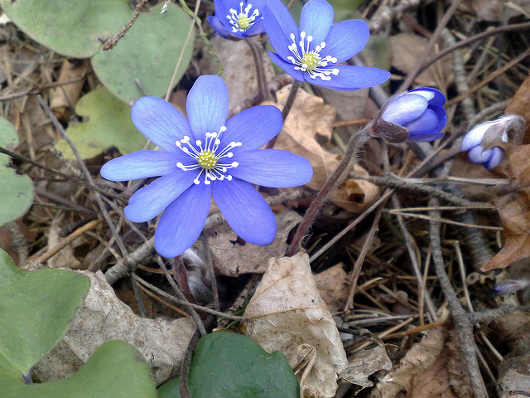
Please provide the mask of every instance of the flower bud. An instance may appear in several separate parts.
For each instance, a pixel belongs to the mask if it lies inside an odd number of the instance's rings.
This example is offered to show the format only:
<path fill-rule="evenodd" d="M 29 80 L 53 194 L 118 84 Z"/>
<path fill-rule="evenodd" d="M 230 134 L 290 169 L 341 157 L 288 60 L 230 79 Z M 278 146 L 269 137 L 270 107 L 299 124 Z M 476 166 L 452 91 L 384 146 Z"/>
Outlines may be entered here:
<path fill-rule="evenodd" d="M 468 153 L 468 157 L 471 162 L 477 164 L 481 164 L 489 170 L 496 168 L 502 161 L 504 157 L 504 149 L 495 145 L 509 142 L 509 136 L 508 132 L 511 130 L 519 130 L 524 129 L 524 122 L 520 116 L 516 115 L 506 115 L 496 120 L 484 122 L 475 126 L 465 135 L 461 146 L 461 150 Z"/>
<path fill-rule="evenodd" d="M 420 142 L 423 141 L 432 141 L 442 137 L 443 133 L 441 132 L 447 121 L 447 117 L 443 105 L 445 102 L 445 97 L 439 90 L 431 88 L 418 88 L 410 91 L 390 100 L 384 108 L 381 117 L 382 120 L 402 127 L 409 131 L 408 139 Z M 374 128 L 376 131 L 377 135 L 383 136 L 377 129 L 377 122 Z"/>

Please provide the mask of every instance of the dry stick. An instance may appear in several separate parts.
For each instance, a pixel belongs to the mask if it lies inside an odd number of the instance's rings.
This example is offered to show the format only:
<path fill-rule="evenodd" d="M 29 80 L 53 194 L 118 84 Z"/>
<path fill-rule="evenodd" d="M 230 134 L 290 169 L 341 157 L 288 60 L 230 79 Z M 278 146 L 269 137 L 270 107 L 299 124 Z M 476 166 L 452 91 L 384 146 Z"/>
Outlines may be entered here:
<path fill-rule="evenodd" d="M 184 55 L 184 51 L 188 43 L 191 38 L 193 32 L 193 28 L 196 22 L 194 18 L 191 22 L 187 35 L 181 50 L 171 78 L 168 87 L 167 92 L 166 90 L 165 100 L 168 101 L 172 90 L 175 83 L 177 73 L 183 60 Z M 200 6 L 201 0 L 197 0 L 195 4 L 194 15 L 196 18 Z"/>
<path fill-rule="evenodd" d="M 66 81 L 62 82 L 54 82 L 47 85 L 34 90 L 35 89 L 29 89 L 22 92 L 10 94 L 2 97 L 0 97 L 0 101 L 6 101 L 14 99 L 28 95 L 36 95 L 41 94 L 43 90 L 45 90 L 53 88 L 77 83 L 85 79 L 88 74 L 93 72 L 88 72 L 81 77 Z"/>
<path fill-rule="evenodd" d="M 200 338 L 200 334 L 197 329 L 192 336 L 189 343 L 187 348 L 183 359 L 181 365 L 179 372 L 179 393 L 182 398 L 191 398 L 191 395 L 188 390 L 187 385 L 187 381 L 189 369 L 191 364 L 192 356 L 194 350 Z"/>
<path fill-rule="evenodd" d="M 147 2 L 147 0 L 141 0 L 137 5 L 130 20 L 128 22 L 118 33 L 112 36 L 106 40 L 103 47 L 103 51 L 108 51 L 115 47 L 118 41 L 123 38 L 123 37 L 133 25 L 136 21 L 140 14 L 140 10 Z"/>
<path fill-rule="evenodd" d="M 500 307 L 495 309 L 490 309 L 479 312 L 475 312 L 467 314 L 469 319 L 472 324 L 484 323 L 488 323 L 504 316 L 510 314 L 514 312 L 526 312 L 530 310 L 530 305 L 521 306 L 509 305 L 504 305 Z"/>
<path fill-rule="evenodd" d="M 368 234 L 365 240 L 360 253 L 358 257 L 355 262 L 353 269 L 348 297 L 348 299 L 344 307 L 345 312 L 352 308 L 354 304 L 354 296 L 358 281 L 365 258 L 368 252 L 372 245 L 375 235 L 379 229 L 379 222 L 382 214 L 382 210 L 384 206 L 381 206 L 375 216 Z"/>
<path fill-rule="evenodd" d="M 179 305 L 181 305 L 196 309 L 202 312 L 204 312 L 215 316 L 238 321 L 243 321 L 247 320 L 247 318 L 226 313 L 217 311 L 207 307 L 192 303 L 186 300 L 181 300 L 170 294 L 161 289 L 160 289 L 144 280 L 140 277 L 134 273 L 134 278 L 141 284 L 150 290 L 167 299 Z"/>
<path fill-rule="evenodd" d="M 163 260 L 157 256 L 157 262 L 162 269 L 167 280 L 178 298 L 183 301 L 188 302 L 188 301 L 178 286 L 173 278 L 169 273 L 165 264 Z M 191 315 L 196 324 L 201 336 L 203 336 L 207 334 L 203 321 L 193 307 L 189 306 L 188 307 Z"/>
<path fill-rule="evenodd" d="M 428 292 L 425 285 L 423 276 L 421 272 L 416 253 L 413 247 L 412 239 L 401 215 L 397 215 L 398 224 L 404 239 L 411 262 L 412 267 L 418 283 L 418 288 L 420 292 L 423 291 L 423 295 L 418 293 L 418 297 L 423 297 L 433 322 L 437 320 L 436 309 Z M 396 195 L 392 195 L 392 204 L 394 208 L 400 208 L 401 205 Z"/>
<path fill-rule="evenodd" d="M 447 102 L 446 106 L 452 105 L 457 103 L 463 100 L 483 87 L 488 84 L 499 76 L 503 74 L 508 70 L 525 59 L 530 56 L 530 49 L 527 49 L 526 51 L 502 67 L 493 72 L 485 79 L 465 93 L 454 98 Z"/>
<path fill-rule="evenodd" d="M 412 71 L 408 74 L 406 79 L 401 85 L 397 91 L 397 92 L 401 92 L 406 90 L 413 82 L 418 75 L 421 68 L 429 56 L 430 57 L 434 51 L 434 47 L 438 40 L 443 30 L 446 26 L 452 16 L 459 6 L 462 0 L 454 0 L 449 8 L 444 15 L 439 23 L 422 55 L 420 57 L 416 63 Z"/>
<path fill-rule="evenodd" d="M 265 73 L 263 61 L 262 50 L 261 45 L 253 38 L 246 37 L 244 40 L 249 47 L 251 51 L 256 70 L 257 83 L 258 87 L 258 93 L 255 99 L 256 103 L 260 103 L 266 100 L 270 100 L 271 96 L 267 86 L 266 74 Z"/>
<path fill-rule="evenodd" d="M 282 110 L 282 117 L 283 123 L 285 123 L 295 101 L 296 96 L 298 91 L 302 84 L 302 82 L 295 80 L 292 84 L 285 104 Z M 273 138 L 266 146 L 266 149 L 270 149 L 273 148 L 280 133 Z"/>
<path fill-rule="evenodd" d="M 142 244 L 133 252 L 129 256 L 127 265 L 123 260 L 118 261 L 115 265 L 109 268 L 105 273 L 105 277 L 107 282 L 112 285 L 118 280 L 125 276 L 136 268 L 136 264 L 148 257 L 152 253 L 154 246 L 154 238 L 151 238 Z M 271 206 L 282 203 L 297 200 L 306 197 L 303 190 L 295 190 L 293 191 L 285 191 L 274 197 L 270 197 L 266 199 L 267 203 Z M 207 230 L 224 222 L 224 219 L 221 213 L 217 212 L 209 215 L 206 221 L 204 230 Z"/>
<path fill-rule="evenodd" d="M 486 390 L 480 371 L 476 353 L 477 348 L 472 333 L 473 327 L 457 296 L 452 287 L 449 279 L 445 270 L 444 261 L 442 253 L 440 231 L 440 223 L 434 219 L 440 218 L 440 213 L 436 210 L 431 210 L 430 214 L 433 219 L 430 222 L 430 235 L 434 267 L 442 289 L 447 300 L 458 336 L 463 358 L 467 368 L 473 393 L 476 398 L 484 398 L 488 396 Z M 432 198 L 428 205 L 435 207 L 439 205 L 438 199 Z"/>
<path fill-rule="evenodd" d="M 372 122 L 350 137 L 344 157 L 333 173 L 328 179 L 315 198 L 311 203 L 296 231 L 292 241 L 286 253 L 287 256 L 293 256 L 298 250 L 304 236 L 312 224 L 328 195 L 351 162 L 352 158 L 356 161 L 359 151 L 362 147 L 370 138 L 367 133 L 372 126 Z"/>
<path fill-rule="evenodd" d="M 94 190 L 94 195 L 105 220 L 110 228 L 113 235 L 114 236 L 122 254 L 126 262 L 128 253 L 123 241 L 117 232 L 115 227 L 110 217 L 98 191 L 97 190 L 93 179 L 77 149 L 65 132 L 63 128 L 53 113 L 40 95 L 37 98 L 40 104 L 50 118 L 53 124 L 59 132 L 64 140 L 67 142 L 75 156 L 89 184 Z"/>
<path fill-rule="evenodd" d="M 457 49 L 468 45 L 478 40 L 481 40 L 490 36 L 506 32 L 518 30 L 526 30 L 530 29 L 530 21 L 525 23 L 515 24 L 502 26 L 498 28 L 483 32 L 476 35 L 470 37 L 464 40 L 460 41 L 453 46 L 445 49 L 441 51 L 423 64 L 417 73 L 417 75 L 442 58 Z"/>

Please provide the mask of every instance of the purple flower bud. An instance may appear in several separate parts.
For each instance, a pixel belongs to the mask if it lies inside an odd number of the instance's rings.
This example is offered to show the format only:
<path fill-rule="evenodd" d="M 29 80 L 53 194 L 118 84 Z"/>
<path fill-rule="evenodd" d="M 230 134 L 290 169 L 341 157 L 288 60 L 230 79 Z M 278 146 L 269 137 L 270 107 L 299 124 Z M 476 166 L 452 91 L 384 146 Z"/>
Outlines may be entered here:
<path fill-rule="evenodd" d="M 508 142 L 508 129 L 517 128 L 524 127 L 524 122 L 521 121 L 521 117 L 517 115 L 506 115 L 496 120 L 489 121 L 476 125 L 465 135 L 461 146 L 461 150 L 468 153 L 468 158 L 472 163 L 481 164 L 489 170 L 496 168 L 502 161 L 504 157 L 504 150 L 497 146 L 485 149 L 489 144 L 498 139 L 503 142 Z"/>
<path fill-rule="evenodd" d="M 390 100 L 384 108 L 381 118 L 388 122 L 399 125 L 405 128 L 409 131 L 409 139 L 416 141 L 432 141 L 442 137 L 443 133 L 441 132 L 447 121 L 447 117 L 443 105 L 445 102 L 445 97 L 439 90 L 432 88 L 418 88 L 410 91 Z"/>

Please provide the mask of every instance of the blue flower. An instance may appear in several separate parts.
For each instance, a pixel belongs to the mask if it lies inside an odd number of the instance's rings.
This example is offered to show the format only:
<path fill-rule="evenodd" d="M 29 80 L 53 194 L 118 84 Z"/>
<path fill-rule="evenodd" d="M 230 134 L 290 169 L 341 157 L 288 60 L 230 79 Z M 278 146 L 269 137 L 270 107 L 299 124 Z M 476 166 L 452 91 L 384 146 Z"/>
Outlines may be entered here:
<path fill-rule="evenodd" d="M 502 161 L 504 157 L 504 150 L 497 146 L 486 149 L 481 144 L 485 135 L 489 130 L 499 135 L 502 142 L 508 142 L 508 137 L 507 132 L 501 128 L 508 116 L 497 120 L 485 122 L 475 126 L 471 130 L 467 132 L 462 141 L 461 150 L 464 152 L 468 152 L 468 157 L 471 162 L 477 164 L 481 164 L 489 170 L 496 168 Z"/>
<path fill-rule="evenodd" d="M 199 77 L 188 94 L 186 106 L 188 120 L 172 105 L 158 97 L 142 97 L 134 103 L 131 113 L 133 123 L 144 136 L 162 150 L 143 150 L 116 158 L 106 163 L 101 170 L 101 175 L 108 180 L 117 181 L 154 177 L 160 177 L 137 191 L 130 199 L 125 209 L 126 218 L 134 222 L 144 222 L 152 219 L 163 212 L 155 233 L 155 249 L 164 257 L 175 257 L 191 246 L 201 233 L 209 212 L 212 197 L 232 229 L 247 242 L 259 245 L 267 245 L 273 241 L 276 233 L 275 217 L 268 205 L 252 184 L 281 188 L 303 185 L 311 180 L 313 171 L 310 163 L 304 158 L 283 150 L 258 149 L 279 133 L 282 127 L 281 112 L 274 106 L 256 106 L 243 111 L 227 120 L 228 110 L 228 92 L 224 82 L 219 76 L 206 75 Z"/>
<path fill-rule="evenodd" d="M 445 97 L 439 90 L 431 88 L 418 88 L 400 95 L 392 99 L 385 105 L 381 118 L 388 122 L 399 125 L 407 129 L 409 133 L 408 139 L 420 142 L 423 141 L 432 141 L 442 137 L 443 133 L 441 132 L 447 121 L 447 116 L 443 106 L 445 102 Z"/>
<path fill-rule="evenodd" d="M 265 11 L 263 23 L 270 42 L 276 53 L 269 52 L 272 61 L 295 79 L 299 81 L 303 81 L 333 89 L 350 91 L 374 86 L 384 82 L 389 79 L 391 73 L 377 68 L 360 66 L 339 65 L 344 61 L 348 60 L 363 49 L 369 38 L 369 27 L 363 20 L 348 20 L 333 24 L 334 9 L 326 0 L 311 0 L 303 6 L 300 18 L 300 30 L 296 24 L 285 5 L 279 0 L 269 0 Z"/>
<path fill-rule="evenodd" d="M 208 21 L 214 30 L 221 36 L 225 38 L 233 38 L 242 39 L 250 36 L 257 35 L 264 31 L 262 22 L 265 5 L 265 0 L 214 0 L 215 10 L 215 15 L 208 18 Z"/>

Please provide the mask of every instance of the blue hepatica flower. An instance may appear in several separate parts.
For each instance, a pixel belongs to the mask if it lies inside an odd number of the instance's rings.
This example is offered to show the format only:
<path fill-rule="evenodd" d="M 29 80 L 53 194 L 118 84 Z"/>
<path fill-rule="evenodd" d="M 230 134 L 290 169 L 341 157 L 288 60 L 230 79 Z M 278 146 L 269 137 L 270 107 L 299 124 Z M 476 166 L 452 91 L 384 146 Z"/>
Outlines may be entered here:
<path fill-rule="evenodd" d="M 225 38 L 234 38 L 241 39 L 262 33 L 264 31 L 262 22 L 265 5 L 265 0 L 215 0 L 215 15 L 208 18 L 208 21 L 214 30 L 220 35 Z"/>
<path fill-rule="evenodd" d="M 325 0 L 311 0 L 304 5 L 300 17 L 300 30 L 286 7 L 280 0 L 269 0 L 265 13 L 263 23 L 270 42 L 276 53 L 269 52 L 272 61 L 295 79 L 299 81 L 303 81 L 333 89 L 350 91 L 374 86 L 384 82 L 389 79 L 391 73 L 377 68 L 360 66 L 339 65 L 344 61 L 348 60 L 363 49 L 369 38 L 369 28 L 365 21 L 359 20 L 348 20 L 333 24 L 334 11 L 332 6 Z"/>
<path fill-rule="evenodd" d="M 418 88 L 400 95 L 392 99 L 385 105 L 381 118 L 385 121 L 399 125 L 405 128 L 409 131 L 409 135 L 408 139 L 420 142 L 423 141 L 432 141 L 442 137 L 443 133 L 441 132 L 447 121 L 447 116 L 443 105 L 445 102 L 445 97 L 439 90 L 432 88 Z"/>
<path fill-rule="evenodd" d="M 504 157 L 504 150 L 497 146 L 487 149 L 484 148 L 481 144 L 485 135 L 488 130 L 493 129 L 500 133 L 500 138 L 502 142 L 508 142 L 508 136 L 505 130 L 502 129 L 502 125 L 510 116 L 506 116 L 497 120 L 485 122 L 475 126 L 468 132 L 467 132 L 462 141 L 461 150 L 464 152 L 468 152 L 468 157 L 471 162 L 477 164 L 481 164 L 486 168 L 490 170 L 496 168 L 502 161 Z"/>
<path fill-rule="evenodd" d="M 125 209 L 126 218 L 134 222 L 144 222 L 152 219 L 163 212 L 155 233 L 155 249 L 164 257 L 173 257 L 182 253 L 194 243 L 202 230 L 209 212 L 212 196 L 228 223 L 236 233 L 248 242 L 259 245 L 269 245 L 274 239 L 276 231 L 275 217 L 268 205 L 252 184 L 281 188 L 302 185 L 310 181 L 313 171 L 310 163 L 304 158 L 283 150 L 258 149 L 279 133 L 282 127 L 281 112 L 274 106 L 256 106 L 243 111 L 227 120 L 228 110 L 228 92 L 224 82 L 219 76 L 203 75 L 196 81 L 189 93 L 186 105 L 188 120 L 172 105 L 158 97 L 142 97 L 134 103 L 131 111 L 132 121 L 141 133 L 162 150 L 143 150 L 116 158 L 106 163 L 101 170 L 101 174 L 106 180 L 119 181 L 161 176 L 137 191 L 130 199 Z"/>

